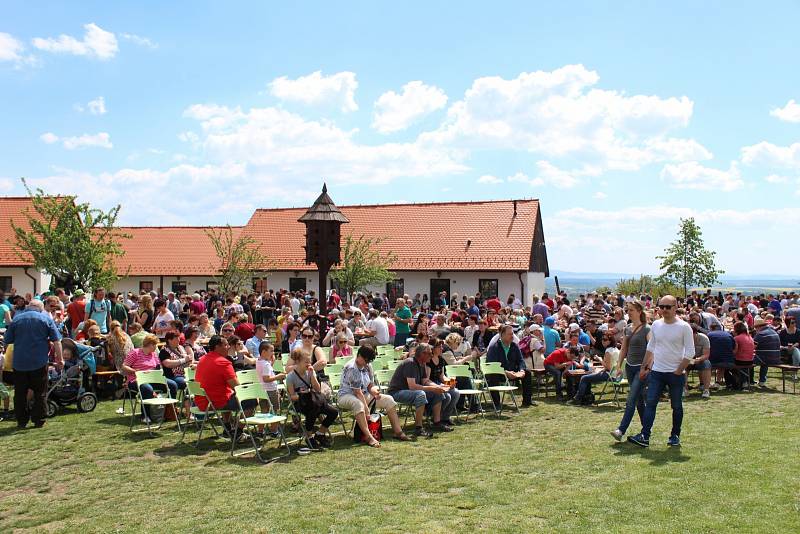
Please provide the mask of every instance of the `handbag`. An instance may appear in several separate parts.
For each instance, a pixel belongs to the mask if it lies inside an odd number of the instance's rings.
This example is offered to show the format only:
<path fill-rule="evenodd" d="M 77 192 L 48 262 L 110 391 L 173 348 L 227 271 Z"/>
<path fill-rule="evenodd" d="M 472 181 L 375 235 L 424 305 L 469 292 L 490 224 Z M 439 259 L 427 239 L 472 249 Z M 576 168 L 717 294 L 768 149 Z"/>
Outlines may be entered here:
<path fill-rule="evenodd" d="M 303 383 L 307 386 L 309 390 L 308 392 L 299 394 L 299 398 L 298 405 L 303 413 L 318 413 L 322 411 L 323 407 L 327 404 L 327 400 L 323 394 L 314 390 L 308 382 L 295 370 L 293 371 Z"/>
<path fill-rule="evenodd" d="M 375 440 L 380 442 L 383 437 L 383 429 L 382 415 L 375 412 L 376 402 L 374 399 L 369 403 L 370 413 L 367 419 L 367 426 L 371 435 Z M 367 443 L 369 440 L 363 432 L 358 424 L 356 424 L 353 431 L 353 439 L 355 443 Z"/>

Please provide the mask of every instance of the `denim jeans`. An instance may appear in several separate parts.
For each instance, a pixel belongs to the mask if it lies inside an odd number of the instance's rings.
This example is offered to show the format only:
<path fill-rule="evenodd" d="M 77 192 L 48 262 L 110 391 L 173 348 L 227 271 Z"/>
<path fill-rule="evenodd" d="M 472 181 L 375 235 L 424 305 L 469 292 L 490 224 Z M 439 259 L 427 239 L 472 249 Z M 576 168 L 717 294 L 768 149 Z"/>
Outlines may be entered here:
<path fill-rule="evenodd" d="M 756 354 L 754 357 L 753 362 L 756 365 L 760 365 L 759 372 L 759 382 L 761 383 L 766 382 L 769 367 L 767 362 L 763 360 Z"/>
<path fill-rule="evenodd" d="M 454 415 L 456 407 L 460 397 L 460 393 L 456 387 L 441 395 L 441 421 L 449 421 L 452 415 Z M 434 402 L 430 402 L 426 407 L 426 412 L 430 414 L 431 413 Z"/>
<path fill-rule="evenodd" d="M 554 379 L 557 396 L 561 396 L 563 387 L 562 381 L 562 377 L 563 371 L 560 369 L 552 365 L 545 365 L 545 369 Z"/>
<path fill-rule="evenodd" d="M 624 414 L 619 425 L 619 430 L 624 434 L 627 430 L 633 418 L 634 412 L 638 412 L 639 418 L 642 425 L 644 425 L 645 403 L 645 394 L 647 386 L 647 376 L 644 380 L 640 380 L 639 375 L 641 369 L 641 365 L 626 365 L 625 371 L 629 387 Z"/>
<path fill-rule="evenodd" d="M 682 396 L 685 382 L 685 374 L 677 375 L 671 372 L 663 372 L 651 371 L 649 374 L 647 396 L 645 413 L 642 430 L 642 434 L 645 439 L 649 439 L 656 414 L 657 406 L 661 395 L 665 387 L 669 388 L 669 392 L 672 411 L 672 428 L 670 436 L 680 436 L 681 427 L 683 416 Z"/>
<path fill-rule="evenodd" d="M 590 391 L 592 384 L 606 382 L 609 378 L 609 373 L 605 370 L 599 372 L 586 375 L 581 377 L 575 398 L 577 401 L 581 401 L 588 391 Z"/>
<path fill-rule="evenodd" d="M 129 389 L 134 393 L 140 390 L 142 398 L 143 400 L 154 398 L 154 387 L 160 391 L 164 392 L 164 386 L 160 384 L 150 385 L 152 384 L 142 384 L 141 388 L 137 388 L 136 382 L 130 382 L 128 385 Z M 167 385 L 171 398 L 175 399 L 177 394 L 178 387 L 175 381 L 171 379 L 166 379 Z M 142 405 L 142 411 L 143 415 L 149 416 L 149 413 L 144 405 Z"/>
<path fill-rule="evenodd" d="M 400 390 L 391 394 L 392 398 L 399 404 L 413 405 L 416 408 L 429 404 L 434 405 L 432 404 L 440 403 L 444 400 L 442 395 L 423 391 L 424 390 Z"/>
<path fill-rule="evenodd" d="M 791 357 L 792 365 L 796 366 L 800 366 L 800 349 L 796 348 L 794 348 L 791 354 Z"/>

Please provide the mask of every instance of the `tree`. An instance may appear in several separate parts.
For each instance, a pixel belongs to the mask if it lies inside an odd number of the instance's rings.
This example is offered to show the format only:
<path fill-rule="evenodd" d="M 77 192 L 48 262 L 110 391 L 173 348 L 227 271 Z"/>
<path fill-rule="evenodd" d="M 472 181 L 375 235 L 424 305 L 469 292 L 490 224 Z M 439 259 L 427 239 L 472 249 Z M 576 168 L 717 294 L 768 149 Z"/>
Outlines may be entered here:
<path fill-rule="evenodd" d="M 654 297 L 659 297 L 668 294 L 676 295 L 680 293 L 679 288 L 670 282 L 648 275 L 641 275 L 637 278 L 621 279 L 616 284 L 615 292 L 624 295 L 650 295 Z"/>
<path fill-rule="evenodd" d="M 23 213 L 26 224 L 19 226 L 11 222 L 15 240 L 12 244 L 18 256 L 24 261 L 32 260 L 35 268 L 53 276 L 55 284 L 62 285 L 69 292 L 76 288 L 91 289 L 111 286 L 118 278 L 114 259 L 125 254 L 120 242 L 131 237 L 116 227 L 120 204 L 106 212 L 92 207 L 87 203 L 76 203 L 76 196 L 48 196 L 39 188 L 32 192 L 23 178 L 23 183 L 32 201 L 32 211 L 27 208 Z"/>
<path fill-rule="evenodd" d="M 348 298 L 358 291 L 365 291 L 369 286 L 392 281 L 396 275 L 388 270 L 390 266 L 395 260 L 396 256 L 390 252 L 383 254 L 378 250 L 384 238 L 368 238 L 362 235 L 358 239 L 349 234 L 345 239 L 340 266 L 331 273 L 331 279 L 337 282 Z"/>
<path fill-rule="evenodd" d="M 713 285 L 724 272 L 716 268 L 714 261 L 716 253 L 705 248 L 702 237 L 702 231 L 693 218 L 680 219 L 678 239 L 669 245 L 662 256 L 657 256 L 656 259 L 661 260 L 660 268 L 663 272 L 659 277 L 661 281 L 670 283 L 683 288 L 683 295 L 686 295 L 690 285 L 708 286 Z"/>
<path fill-rule="evenodd" d="M 261 251 L 257 241 L 253 237 L 236 233 L 230 225 L 217 229 L 212 228 L 204 231 L 211 242 L 218 260 L 217 264 L 212 264 L 212 269 L 219 274 L 215 276 L 220 292 L 226 294 L 239 291 L 250 286 L 254 274 L 259 273 L 265 277 L 271 263 Z"/>

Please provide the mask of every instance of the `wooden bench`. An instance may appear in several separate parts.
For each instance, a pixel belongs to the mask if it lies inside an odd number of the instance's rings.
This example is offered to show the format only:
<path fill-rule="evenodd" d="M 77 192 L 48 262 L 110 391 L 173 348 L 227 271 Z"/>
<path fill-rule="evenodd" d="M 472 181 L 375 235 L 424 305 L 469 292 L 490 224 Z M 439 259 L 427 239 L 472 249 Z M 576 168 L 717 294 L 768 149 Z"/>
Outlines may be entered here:
<path fill-rule="evenodd" d="M 783 393 L 786 393 L 786 385 L 787 375 L 793 377 L 797 375 L 800 370 L 800 366 L 796 366 L 785 364 L 779 364 L 777 365 L 769 365 L 768 367 L 777 369 L 781 372 L 782 384 L 782 389 Z M 793 378 L 789 380 L 792 382 L 793 394 L 796 394 L 796 386 L 797 382 Z"/>

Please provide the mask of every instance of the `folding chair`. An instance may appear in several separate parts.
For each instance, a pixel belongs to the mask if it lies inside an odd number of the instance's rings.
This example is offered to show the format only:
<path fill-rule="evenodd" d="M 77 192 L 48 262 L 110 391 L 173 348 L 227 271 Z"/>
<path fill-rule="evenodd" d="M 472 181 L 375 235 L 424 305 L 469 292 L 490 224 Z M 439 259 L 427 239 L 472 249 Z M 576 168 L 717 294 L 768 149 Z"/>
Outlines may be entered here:
<path fill-rule="evenodd" d="M 338 398 L 339 390 L 341 385 L 342 375 L 341 373 L 329 373 L 328 375 L 330 384 L 332 391 L 332 402 L 338 406 Z M 341 425 L 345 435 L 348 436 L 350 435 L 346 428 L 344 421 L 342 416 L 343 410 L 339 409 L 338 421 Z M 326 371 L 328 369 L 326 366 Z"/>
<path fill-rule="evenodd" d="M 250 383 L 235 386 L 235 392 L 238 403 L 238 410 L 235 415 L 234 420 L 242 423 L 249 432 L 249 437 L 256 457 L 260 462 L 265 463 L 290 455 L 291 451 L 285 436 L 283 424 L 288 418 L 270 413 L 257 412 L 247 417 L 242 406 L 242 401 L 253 400 L 257 401 L 257 408 L 260 404 L 260 401 L 265 400 L 269 403 L 269 398 L 261 383 Z M 278 444 L 284 443 L 287 453 L 270 459 L 264 458 L 261 453 L 267 441 L 265 434 L 257 440 L 256 435 L 259 426 L 265 426 L 277 423 L 280 436 Z M 231 441 L 231 456 L 240 456 L 248 452 L 248 450 L 235 451 L 237 440 L 235 436 Z"/>
<path fill-rule="evenodd" d="M 320 348 L 327 359 L 329 359 L 331 354 L 331 347 L 329 346 L 321 346 L 318 348 Z"/>
<path fill-rule="evenodd" d="M 393 372 L 394 371 L 402 364 L 402 360 L 393 360 L 388 362 L 388 366 L 387 368 L 388 370 Z"/>
<path fill-rule="evenodd" d="M 500 393 L 499 408 L 495 406 L 492 400 L 492 406 L 496 415 L 502 415 L 503 405 L 506 394 L 509 394 L 511 398 L 517 413 L 519 413 L 519 409 L 514 392 L 519 388 L 510 385 L 508 379 L 502 366 L 499 362 L 484 362 L 482 365 L 483 375 L 487 380 L 487 384 L 483 391 Z M 488 376 L 497 376 L 501 377 L 500 385 L 488 386 Z"/>
<path fill-rule="evenodd" d="M 383 392 L 388 389 L 389 383 L 394 373 L 394 371 L 386 369 L 381 369 L 377 370 L 374 370 L 373 374 L 380 391 Z"/>
<path fill-rule="evenodd" d="M 332 373 L 336 373 L 341 374 L 344 366 L 344 364 L 340 363 L 330 363 L 325 366 L 325 372 L 328 376 Z"/>
<path fill-rule="evenodd" d="M 130 432 L 137 432 L 144 429 L 133 430 L 134 422 L 136 415 L 136 406 L 138 402 L 143 407 L 163 406 L 165 410 L 170 406 L 173 411 L 179 433 L 181 430 L 179 415 L 176 406 L 179 401 L 172 398 L 166 379 L 161 369 L 147 371 L 136 371 L 137 394 L 131 416 L 130 427 Z M 143 399 L 141 392 L 141 388 L 143 384 L 156 385 L 163 385 L 165 392 L 154 392 L 155 396 L 149 399 Z M 145 419 L 149 435 L 152 436 L 152 430 L 151 419 L 148 415 Z M 154 430 L 159 430 L 163 424 L 162 420 Z M 158 393 L 167 395 L 164 397 L 158 396 Z"/>
<path fill-rule="evenodd" d="M 242 370 L 236 372 L 237 378 L 240 384 L 247 384 L 258 383 L 261 381 L 258 375 L 256 370 L 252 369 L 248 370 Z"/>
<path fill-rule="evenodd" d="M 211 401 L 206 395 L 205 390 L 201 387 L 199 383 L 192 379 L 186 382 L 187 386 L 186 391 L 192 403 L 190 408 L 190 412 L 194 417 L 195 426 L 199 428 L 196 442 L 194 447 L 198 449 L 206 423 L 208 422 L 218 439 L 220 434 L 216 427 L 215 420 L 220 420 L 221 411 L 216 410 Z M 206 397 L 207 403 L 207 408 L 203 410 L 196 406 L 195 399 L 198 396 Z M 187 430 L 189 426 L 189 421 L 184 426 L 179 443 L 183 442 Z"/>
<path fill-rule="evenodd" d="M 485 390 L 477 389 L 474 386 L 472 374 L 468 365 L 448 365 L 446 368 L 446 373 L 448 377 L 455 378 L 467 378 L 470 382 L 470 388 L 466 389 L 459 389 L 460 394 L 464 396 L 470 397 L 470 403 L 472 404 L 477 402 L 481 418 L 484 418 L 484 411 L 482 407 L 482 403 L 485 399 Z M 466 412 L 465 420 L 469 418 L 469 412 Z M 460 415 L 457 411 L 456 415 L 457 419 Z"/>

